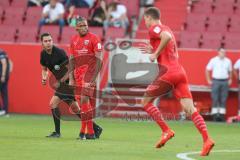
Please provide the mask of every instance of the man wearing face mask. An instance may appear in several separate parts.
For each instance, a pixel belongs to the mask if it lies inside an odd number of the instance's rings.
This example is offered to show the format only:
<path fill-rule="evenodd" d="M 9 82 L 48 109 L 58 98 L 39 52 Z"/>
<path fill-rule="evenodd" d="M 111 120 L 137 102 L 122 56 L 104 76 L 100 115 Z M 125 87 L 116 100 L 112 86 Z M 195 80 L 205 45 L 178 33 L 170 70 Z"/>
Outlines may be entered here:
<path fill-rule="evenodd" d="M 76 22 L 76 26 L 75 28 L 78 33 L 72 37 L 70 46 L 69 51 L 70 49 L 70 67 L 72 67 L 71 71 L 73 71 L 70 77 L 70 85 L 83 86 L 83 88 L 95 88 L 97 74 L 101 67 L 101 63 L 96 57 L 100 55 L 102 50 L 102 46 L 99 38 L 94 34 L 88 31 L 88 25 L 87 20 L 83 17 L 77 17 Z M 82 139 L 86 138 L 87 139 L 94 139 L 99 137 L 102 131 L 102 128 L 98 126 L 92 121 L 95 104 L 95 100 L 94 97 L 84 95 L 83 96 L 81 92 L 81 96 L 77 95 L 78 100 L 79 98 L 82 115 L 82 117 L 89 114 L 91 115 L 84 119 L 86 120 L 82 120 L 82 128 L 80 132 L 79 138 Z M 93 61 L 91 63 L 89 66 L 89 61 Z M 81 66 L 77 66 L 76 64 L 81 64 Z"/>
<path fill-rule="evenodd" d="M 212 109 L 211 113 L 213 116 L 214 120 L 218 120 L 218 117 L 223 120 L 226 113 L 226 103 L 228 95 L 229 85 L 231 85 L 232 81 L 232 63 L 230 59 L 226 57 L 226 51 L 222 48 L 221 47 L 218 51 L 218 56 L 212 58 L 207 65 L 206 70 L 206 77 L 208 84 L 212 86 L 212 91 L 211 95 L 212 99 Z M 211 77 L 210 75 L 211 71 L 212 73 Z"/>

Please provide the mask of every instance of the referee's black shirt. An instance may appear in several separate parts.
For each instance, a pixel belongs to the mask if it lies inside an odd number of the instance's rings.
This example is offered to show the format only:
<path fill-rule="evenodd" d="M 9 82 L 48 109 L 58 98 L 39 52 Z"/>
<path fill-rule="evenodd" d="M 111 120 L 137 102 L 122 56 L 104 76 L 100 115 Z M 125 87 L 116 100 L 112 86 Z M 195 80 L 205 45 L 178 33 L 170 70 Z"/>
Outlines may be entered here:
<path fill-rule="evenodd" d="M 58 48 L 55 46 L 53 46 L 51 55 L 49 54 L 44 50 L 41 51 L 41 55 L 40 62 L 41 65 L 46 67 L 50 70 L 57 80 L 59 80 L 66 74 L 68 70 L 66 66 L 68 63 L 68 57 L 63 49 Z"/>

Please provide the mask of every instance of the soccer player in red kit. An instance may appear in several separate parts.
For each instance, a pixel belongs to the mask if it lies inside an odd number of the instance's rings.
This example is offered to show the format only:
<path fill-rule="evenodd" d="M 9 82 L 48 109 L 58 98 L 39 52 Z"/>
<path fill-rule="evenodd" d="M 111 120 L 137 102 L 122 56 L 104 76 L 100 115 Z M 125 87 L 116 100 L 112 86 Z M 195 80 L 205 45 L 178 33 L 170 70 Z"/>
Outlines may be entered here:
<path fill-rule="evenodd" d="M 72 37 L 70 47 L 70 64 L 74 69 L 75 67 L 74 72 L 70 78 L 70 85 L 74 85 L 76 82 L 76 86 L 82 86 L 85 88 L 95 86 L 96 82 L 97 74 L 92 73 L 94 74 L 86 79 L 87 69 L 89 66 L 84 65 L 80 67 L 74 65 L 80 62 L 76 62 L 77 61 L 88 61 L 88 60 L 85 55 L 93 55 L 97 57 L 101 54 L 102 48 L 100 40 L 95 34 L 88 32 L 88 26 L 87 21 L 86 19 L 82 17 L 78 17 L 76 20 L 76 28 L 75 28 L 78 33 L 78 34 Z M 102 131 L 102 128 L 98 126 L 92 121 L 92 117 L 86 117 L 86 113 L 90 113 L 94 110 L 93 108 L 95 105 L 95 101 L 93 97 L 85 96 L 84 96 L 80 95 L 82 96 L 77 96 L 80 100 L 80 104 L 82 115 L 82 127 L 80 133 L 80 139 L 92 139 L 99 138 L 100 135 Z M 96 67 L 101 67 L 97 63 L 92 69 Z M 83 63 L 87 64 L 89 62 L 81 62 L 79 63 Z M 86 130 L 87 128 L 87 134 L 85 134 Z"/>
<path fill-rule="evenodd" d="M 201 156 L 207 156 L 210 152 L 214 145 L 214 141 L 209 137 L 206 125 L 204 120 L 200 114 L 199 114 L 194 106 L 191 93 L 189 89 L 188 82 L 185 71 L 178 61 L 178 53 L 175 39 L 173 34 L 169 27 L 162 24 L 160 20 L 160 13 L 159 9 L 154 7 L 150 7 L 145 11 L 144 15 L 145 23 L 149 30 L 150 41 L 150 45 L 143 46 L 146 52 L 150 53 L 150 59 L 153 63 L 156 59 L 159 65 L 167 69 L 165 73 L 159 76 L 155 79 L 153 83 L 148 86 L 143 101 L 144 110 L 152 117 L 154 121 L 158 124 L 162 131 L 162 135 L 160 140 L 156 143 L 156 148 L 161 148 L 169 140 L 173 137 L 175 133 L 170 128 L 162 118 L 161 112 L 157 107 L 153 105 L 153 101 L 157 95 L 158 96 L 172 90 L 175 96 L 180 102 L 184 110 L 191 118 L 194 124 L 198 130 L 201 134 L 203 139 L 203 147 L 201 152 Z"/>

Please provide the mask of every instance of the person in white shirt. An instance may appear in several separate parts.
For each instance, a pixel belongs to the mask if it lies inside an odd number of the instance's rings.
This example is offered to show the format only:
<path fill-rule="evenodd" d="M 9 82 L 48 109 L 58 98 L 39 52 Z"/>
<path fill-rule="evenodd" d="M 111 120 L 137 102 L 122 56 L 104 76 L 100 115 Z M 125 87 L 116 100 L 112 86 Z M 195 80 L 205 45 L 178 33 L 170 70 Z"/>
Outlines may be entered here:
<path fill-rule="evenodd" d="M 43 9 L 42 15 L 42 19 L 40 20 L 39 25 L 38 32 L 40 33 L 41 28 L 43 25 L 50 24 L 58 24 L 60 26 L 59 35 L 60 37 L 62 33 L 62 30 L 65 24 L 63 16 L 64 16 L 64 11 L 65 13 L 64 7 L 62 3 L 58 2 L 58 0 L 50 0 L 49 4 L 46 5 Z"/>
<path fill-rule="evenodd" d="M 108 5 L 107 16 L 105 21 L 104 22 L 104 30 L 106 31 L 108 27 L 112 26 L 115 27 L 120 27 L 125 29 L 125 30 L 127 34 L 127 28 L 128 30 L 129 23 L 127 15 L 127 10 L 126 6 L 117 2 L 113 2 Z"/>
<path fill-rule="evenodd" d="M 224 117 L 224 116 L 226 112 L 226 103 L 228 95 L 229 87 L 229 86 L 232 82 L 232 63 L 230 59 L 226 57 L 226 51 L 222 48 L 221 47 L 218 51 L 218 56 L 212 58 L 207 65 L 206 70 L 206 77 L 208 84 L 212 86 L 212 91 L 211 95 L 212 99 L 212 110 L 211 112 L 213 116 L 219 116 Z M 212 76 L 211 74 L 212 71 Z"/>
<path fill-rule="evenodd" d="M 238 84 L 238 90 L 239 88 L 238 95 L 238 104 L 239 102 L 238 106 L 239 104 L 238 115 L 240 115 L 240 59 L 238 59 L 234 65 L 234 74 L 237 80 Z"/>

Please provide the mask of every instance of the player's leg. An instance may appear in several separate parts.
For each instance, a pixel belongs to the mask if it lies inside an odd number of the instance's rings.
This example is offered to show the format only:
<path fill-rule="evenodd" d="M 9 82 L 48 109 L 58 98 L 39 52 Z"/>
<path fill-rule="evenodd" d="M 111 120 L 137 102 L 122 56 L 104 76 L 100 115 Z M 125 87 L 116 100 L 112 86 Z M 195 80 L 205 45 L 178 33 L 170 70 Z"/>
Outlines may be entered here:
<path fill-rule="evenodd" d="M 58 96 L 53 96 L 51 100 L 50 101 L 50 106 L 54 122 L 55 128 L 55 132 L 54 132 L 47 136 L 48 137 L 56 137 L 56 138 L 60 137 L 61 133 L 60 135 L 60 112 L 58 106 L 61 100 L 60 99 Z"/>
<path fill-rule="evenodd" d="M 211 150 L 214 146 L 214 141 L 210 138 L 208 133 L 206 124 L 202 116 L 199 114 L 194 106 L 193 101 L 191 98 L 184 98 L 180 99 L 180 102 L 183 107 L 184 111 L 189 115 L 191 115 L 191 118 L 194 124 L 198 130 L 201 134 L 203 139 L 204 144 L 202 149 L 201 156 L 207 156 L 210 152 Z"/>
<path fill-rule="evenodd" d="M 86 136 L 87 139 L 95 139 L 95 134 L 93 128 L 93 120 L 92 122 L 93 116 L 93 109 L 90 104 L 89 99 L 90 98 L 86 96 L 82 96 L 84 97 L 81 97 L 81 104 L 83 109 L 84 107 L 84 111 L 82 110 L 84 118 L 83 120 L 85 121 L 87 125 L 87 129 L 88 133 Z"/>
<path fill-rule="evenodd" d="M 156 147 L 156 148 L 160 148 L 165 145 L 165 143 L 169 140 L 174 136 L 174 132 L 172 131 L 164 120 L 160 111 L 157 107 L 153 105 L 154 98 L 155 99 L 157 96 L 161 96 L 167 93 L 172 89 L 172 85 L 164 81 L 160 80 L 159 81 L 155 81 L 150 85 L 148 87 L 143 99 L 142 104 L 144 107 L 144 109 L 159 126 L 160 127 L 162 131 L 162 135 L 160 140 L 157 142 Z"/>

